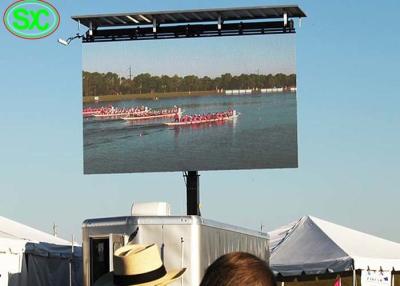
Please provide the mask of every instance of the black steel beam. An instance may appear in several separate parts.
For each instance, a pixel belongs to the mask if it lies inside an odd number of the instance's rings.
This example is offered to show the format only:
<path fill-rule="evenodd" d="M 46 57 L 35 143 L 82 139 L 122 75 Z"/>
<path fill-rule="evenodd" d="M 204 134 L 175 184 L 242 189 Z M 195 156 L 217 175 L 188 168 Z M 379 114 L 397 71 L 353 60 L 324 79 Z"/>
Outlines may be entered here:
<path fill-rule="evenodd" d="M 223 24 L 219 30 L 217 24 L 191 25 L 157 26 L 157 33 L 153 33 L 153 27 L 138 27 L 111 29 L 103 29 L 93 30 L 91 36 L 88 32 L 83 40 L 84 43 L 121 41 L 140 40 L 169 39 L 198 38 L 203 37 L 237 36 L 270 34 L 295 33 L 294 23 L 292 19 L 287 26 L 284 26 L 284 22 L 280 21 L 236 23 L 231 23 Z"/>

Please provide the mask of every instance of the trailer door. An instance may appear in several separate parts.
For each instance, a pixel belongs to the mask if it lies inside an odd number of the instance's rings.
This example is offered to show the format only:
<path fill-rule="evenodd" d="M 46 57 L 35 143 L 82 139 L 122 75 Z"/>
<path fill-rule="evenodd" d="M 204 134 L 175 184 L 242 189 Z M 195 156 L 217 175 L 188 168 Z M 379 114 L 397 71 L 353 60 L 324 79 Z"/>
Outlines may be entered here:
<path fill-rule="evenodd" d="M 109 236 L 105 238 L 90 238 L 90 285 L 94 285 L 95 282 L 104 274 L 109 272 L 110 266 L 110 241 Z"/>

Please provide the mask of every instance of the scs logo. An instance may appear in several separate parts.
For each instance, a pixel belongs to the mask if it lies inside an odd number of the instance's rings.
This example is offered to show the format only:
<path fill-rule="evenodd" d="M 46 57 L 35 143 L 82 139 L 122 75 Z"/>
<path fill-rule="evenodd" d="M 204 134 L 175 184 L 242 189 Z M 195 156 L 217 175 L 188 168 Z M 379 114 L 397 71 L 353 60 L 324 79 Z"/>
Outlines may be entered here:
<path fill-rule="evenodd" d="M 59 26 L 60 22 L 60 15 L 54 6 L 47 2 L 40 0 L 21 0 L 23 1 L 18 1 L 10 5 L 7 9 L 4 14 L 3 20 L 6 27 L 12 34 L 21 38 L 28 39 L 40 39 L 48 36 L 55 32 Z"/>

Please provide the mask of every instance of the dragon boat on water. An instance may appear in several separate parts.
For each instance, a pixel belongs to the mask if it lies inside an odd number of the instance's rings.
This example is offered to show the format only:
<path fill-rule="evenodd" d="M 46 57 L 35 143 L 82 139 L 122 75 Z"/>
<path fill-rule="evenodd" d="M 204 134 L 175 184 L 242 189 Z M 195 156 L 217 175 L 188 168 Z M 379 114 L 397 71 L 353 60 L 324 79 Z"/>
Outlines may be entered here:
<path fill-rule="evenodd" d="M 104 119 L 115 118 L 120 119 L 123 117 L 134 116 L 138 116 L 150 112 L 150 109 L 146 107 L 144 109 L 130 110 L 124 110 L 120 111 L 108 112 L 96 114 L 93 116 L 96 118 L 106 118 Z"/>
<path fill-rule="evenodd" d="M 103 118 L 107 119 L 112 118 L 117 118 L 131 116 L 133 115 L 146 113 L 150 111 L 151 110 L 147 107 L 142 107 L 120 108 L 116 108 L 112 106 L 111 107 L 91 108 L 85 108 L 83 111 L 83 117 L 87 118 L 88 117 Z"/>
<path fill-rule="evenodd" d="M 215 113 L 201 116 L 194 116 L 186 115 L 185 117 L 181 118 L 177 121 L 164 123 L 164 125 L 171 126 L 178 126 L 195 125 L 209 123 L 214 123 L 227 121 L 232 120 L 238 117 L 239 113 L 234 110 L 231 110 L 231 111 Z"/>
<path fill-rule="evenodd" d="M 99 108 L 85 108 L 82 113 L 83 117 L 93 117 L 95 115 L 100 113 L 101 111 L 101 109 Z"/>
<path fill-rule="evenodd" d="M 134 114 L 130 116 L 124 117 L 121 118 L 124 120 L 129 121 L 150 120 L 158 119 L 173 118 L 179 117 L 181 116 L 183 112 L 181 108 L 174 108 L 170 109 L 166 109 L 157 111 L 155 110 L 140 114 Z"/>

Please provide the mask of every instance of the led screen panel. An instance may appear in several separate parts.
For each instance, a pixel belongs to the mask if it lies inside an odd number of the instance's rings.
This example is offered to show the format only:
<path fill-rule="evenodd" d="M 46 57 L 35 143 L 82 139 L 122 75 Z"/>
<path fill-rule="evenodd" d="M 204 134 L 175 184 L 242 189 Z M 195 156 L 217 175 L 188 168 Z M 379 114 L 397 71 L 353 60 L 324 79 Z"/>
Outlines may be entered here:
<path fill-rule="evenodd" d="M 298 166 L 295 34 L 239 37 L 209 38 L 174 40 L 158 40 L 85 44 L 83 52 L 83 103 L 84 174 L 211 170 L 255 169 L 272 168 L 295 168 Z"/>

